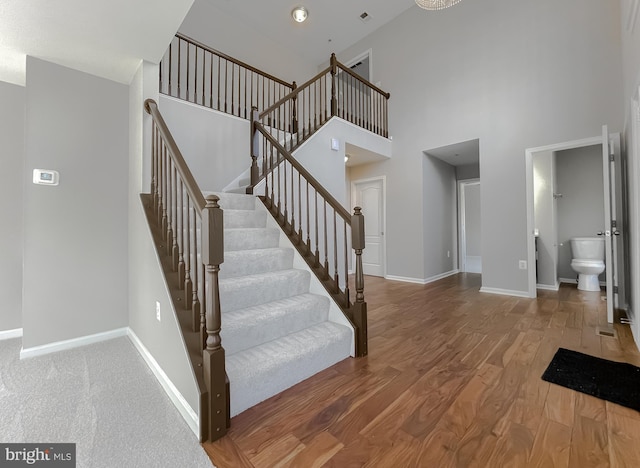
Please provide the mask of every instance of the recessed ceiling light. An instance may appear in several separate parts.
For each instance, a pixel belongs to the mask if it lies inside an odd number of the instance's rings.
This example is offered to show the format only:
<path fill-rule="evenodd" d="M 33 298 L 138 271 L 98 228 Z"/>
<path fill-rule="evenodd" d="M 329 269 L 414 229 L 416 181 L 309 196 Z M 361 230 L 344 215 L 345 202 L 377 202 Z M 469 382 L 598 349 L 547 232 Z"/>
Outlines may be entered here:
<path fill-rule="evenodd" d="M 298 6 L 292 10 L 291 14 L 293 18 L 296 22 L 303 22 L 307 19 L 308 15 L 308 11 L 305 7 L 301 6 Z"/>

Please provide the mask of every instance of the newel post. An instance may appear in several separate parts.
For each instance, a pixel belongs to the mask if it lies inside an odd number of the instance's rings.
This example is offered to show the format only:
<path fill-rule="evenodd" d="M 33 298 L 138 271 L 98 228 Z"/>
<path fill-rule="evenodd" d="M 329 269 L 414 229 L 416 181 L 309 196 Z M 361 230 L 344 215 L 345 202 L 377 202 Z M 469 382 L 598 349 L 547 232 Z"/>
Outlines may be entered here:
<path fill-rule="evenodd" d="M 334 52 L 333 54 L 332 52 L 330 61 L 331 71 L 331 116 L 337 116 L 337 95 L 336 86 L 337 64 L 337 60 Z"/>
<path fill-rule="evenodd" d="M 206 324 L 206 343 L 203 352 L 203 361 L 204 377 L 208 392 L 208 440 L 216 440 L 225 435 L 227 430 L 227 420 L 228 396 L 226 384 L 225 353 L 220 339 L 221 321 L 220 299 L 218 278 L 220 266 L 224 261 L 223 218 L 223 212 L 218 205 L 219 197 L 215 195 L 209 195 L 206 199 L 206 204 L 202 214 L 202 260 L 205 266 Z"/>
<path fill-rule="evenodd" d="M 298 130 L 297 104 L 297 94 L 295 94 L 292 98 L 292 124 L 291 133 L 296 134 Z M 295 91 L 297 88 L 297 84 L 294 80 L 292 83 L 292 91 Z"/>
<path fill-rule="evenodd" d="M 252 194 L 253 192 L 253 187 L 258 183 L 259 175 L 259 169 L 257 163 L 257 159 L 259 155 L 259 134 L 256 127 L 256 124 L 259 120 L 259 113 L 257 107 L 253 106 L 251 116 L 251 156 L 252 160 L 250 172 L 251 184 L 250 188 L 247 189 L 247 193 Z"/>
<path fill-rule="evenodd" d="M 356 259 L 355 266 L 355 276 L 356 300 L 352 309 L 353 321 L 357 328 L 356 351 L 356 356 L 366 356 L 368 352 L 367 321 L 367 305 L 364 299 L 364 278 L 362 260 L 362 252 L 365 247 L 365 236 L 364 217 L 361 211 L 361 207 L 355 207 L 351 220 L 352 246 L 355 252 Z"/>

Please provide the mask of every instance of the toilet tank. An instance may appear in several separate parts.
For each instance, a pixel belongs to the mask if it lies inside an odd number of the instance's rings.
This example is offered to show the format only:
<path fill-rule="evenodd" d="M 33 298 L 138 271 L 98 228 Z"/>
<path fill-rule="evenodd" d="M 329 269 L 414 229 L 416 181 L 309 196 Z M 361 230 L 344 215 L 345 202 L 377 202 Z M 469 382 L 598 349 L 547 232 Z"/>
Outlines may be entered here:
<path fill-rule="evenodd" d="M 570 240 L 573 259 L 594 260 L 604 260 L 605 248 L 604 237 L 575 237 Z"/>

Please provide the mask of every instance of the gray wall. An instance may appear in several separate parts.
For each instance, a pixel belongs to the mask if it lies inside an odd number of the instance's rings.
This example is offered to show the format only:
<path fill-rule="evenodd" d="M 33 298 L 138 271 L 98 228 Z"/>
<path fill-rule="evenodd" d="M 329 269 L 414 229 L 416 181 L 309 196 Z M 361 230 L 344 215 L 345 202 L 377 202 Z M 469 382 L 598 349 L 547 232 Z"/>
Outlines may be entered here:
<path fill-rule="evenodd" d="M 620 32 L 620 12 L 617 3 L 598 0 L 534 1 L 486 0 L 482 2 L 464 1 L 452 8 L 434 13 L 412 7 L 389 23 L 337 56 L 341 61 L 370 48 L 375 66 L 372 80 L 391 93 L 389 116 L 394 145 L 394 155 L 390 161 L 369 165 L 365 178 L 386 174 L 388 185 L 388 274 L 425 279 L 433 273 L 422 259 L 439 258 L 448 241 L 436 242 L 421 228 L 439 219 L 441 207 L 421 195 L 425 184 L 421 168 L 424 150 L 476 138 L 480 139 L 480 170 L 482 177 L 483 288 L 523 294 L 528 290 L 527 271 L 518 269 L 519 260 L 527 258 L 525 171 L 525 149 L 599 135 L 602 123 L 608 123 L 614 133 L 622 128 L 622 92 Z M 509 220 L 509 236 L 504 235 L 504 219 Z M 441 273 L 449 266 L 443 263 Z"/>
<path fill-rule="evenodd" d="M 2 242 L 0 242 L 0 309 L 0 331 L 16 329 L 22 326 L 21 314 L 22 306 L 22 238 L 23 232 L 22 215 L 23 186 L 25 178 L 23 178 L 25 97 L 25 87 L 0 82 L 0 140 L 2 147 L 0 159 L 3 178 L 0 188 L 0 219 L 2 219 Z"/>
<path fill-rule="evenodd" d="M 456 180 L 479 179 L 480 177 L 480 169 L 479 162 L 475 164 L 471 164 L 459 166 L 456 166 L 455 170 L 456 174 Z"/>
<path fill-rule="evenodd" d="M 127 273 L 128 87 L 123 85 L 34 58 L 27 57 L 26 117 L 26 153 L 24 171 L 21 175 L 25 183 L 24 206 L 23 347 L 27 348 L 115 329 L 127 325 Z M 34 185 L 30 181 L 33 168 L 55 169 L 60 172 L 60 185 L 56 187 Z"/>
<path fill-rule="evenodd" d="M 312 77 L 318 72 L 316 64 L 308 62 L 306 58 L 301 56 L 292 56 L 288 50 L 252 29 L 249 23 L 238 18 L 232 17 L 214 6 L 212 2 L 205 0 L 196 0 L 179 28 L 180 32 L 237 59 L 249 64 L 274 76 L 289 82 L 296 81 L 300 84 Z M 289 14 L 289 10 L 282 13 Z"/>
<path fill-rule="evenodd" d="M 563 195 L 557 201 L 558 243 L 558 278 L 575 279 L 577 275 L 570 266 L 572 254 L 569 240 L 573 237 L 595 237 L 598 231 L 604 230 L 603 180 L 602 175 L 602 149 L 599 145 L 556 152 L 556 163 L 557 191 Z"/>
<path fill-rule="evenodd" d="M 453 271 L 457 262 L 455 253 L 457 249 L 457 203 L 455 171 L 454 167 L 432 156 L 424 154 L 423 159 L 423 199 L 434 208 L 430 218 L 425 218 L 423 226 L 424 238 L 424 279 L 428 280 L 441 274 Z M 416 231 L 419 222 L 417 218 L 412 231 Z M 411 237 L 412 232 L 407 232 L 408 241 Z M 392 213 L 388 212 L 387 217 Z M 418 251 L 416 247 L 416 256 Z"/>
<path fill-rule="evenodd" d="M 481 257 L 481 203 L 480 184 L 470 184 L 465 186 L 465 222 L 466 244 L 466 252 L 467 256 L 472 256 Z"/>
<path fill-rule="evenodd" d="M 198 184 L 205 191 L 220 191 L 251 166 L 250 151 L 250 124 L 248 120 L 233 117 L 199 106 L 192 105 L 166 96 L 160 96 L 159 108 Z"/>

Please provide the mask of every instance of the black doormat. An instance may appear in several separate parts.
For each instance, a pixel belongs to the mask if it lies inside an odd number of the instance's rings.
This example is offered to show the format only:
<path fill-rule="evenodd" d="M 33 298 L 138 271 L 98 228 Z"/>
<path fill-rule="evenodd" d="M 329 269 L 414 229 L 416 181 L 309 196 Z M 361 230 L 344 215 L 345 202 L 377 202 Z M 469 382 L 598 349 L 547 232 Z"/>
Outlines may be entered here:
<path fill-rule="evenodd" d="M 591 356 L 575 351 L 559 348 L 547 369 L 542 376 L 543 380 L 559 385 L 636 410 L 640 412 L 640 368 L 627 363 L 616 362 Z"/>

